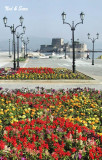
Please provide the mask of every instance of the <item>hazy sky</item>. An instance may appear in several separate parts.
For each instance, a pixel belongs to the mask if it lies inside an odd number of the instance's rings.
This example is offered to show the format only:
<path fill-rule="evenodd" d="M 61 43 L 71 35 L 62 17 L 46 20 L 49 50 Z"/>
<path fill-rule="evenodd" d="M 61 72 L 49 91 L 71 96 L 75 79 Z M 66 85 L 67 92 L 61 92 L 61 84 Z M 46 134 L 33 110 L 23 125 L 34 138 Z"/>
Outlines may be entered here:
<path fill-rule="evenodd" d="M 97 31 L 100 35 L 99 38 L 100 39 L 95 42 L 95 47 L 97 48 L 101 48 L 102 50 L 102 0 L 0 0 L 0 42 L 8 41 L 9 38 L 12 38 L 12 36 L 9 28 L 5 28 L 3 22 L 3 18 L 5 15 L 8 19 L 8 20 L 7 24 L 10 25 L 15 24 L 15 26 L 19 25 L 19 17 L 22 15 L 24 18 L 24 24 L 26 27 L 26 33 L 25 38 L 28 36 L 31 40 L 29 45 L 33 48 L 35 49 L 39 47 L 40 43 L 52 43 L 49 41 L 47 42 L 48 39 L 55 38 L 63 38 L 67 41 L 70 42 L 72 35 L 72 34 L 71 30 L 69 26 L 62 23 L 62 19 L 61 14 L 63 11 L 67 14 L 66 21 L 72 24 L 72 20 L 76 23 L 80 22 L 80 14 L 82 11 L 85 13 L 85 17 L 84 22 L 83 24 L 78 25 L 75 31 L 75 40 L 79 39 L 81 43 L 82 42 L 86 43 L 90 49 L 92 47 L 92 43 L 87 37 L 87 33 L 91 33 L 92 38 L 97 36 L 96 35 Z M 29 9 L 26 11 L 19 10 L 19 8 L 25 9 L 24 8 Z M 22 28 L 17 29 L 20 33 L 22 32 Z M 7 11 L 7 7 L 12 9 L 11 11 Z M 13 11 L 16 6 L 17 10 Z"/>

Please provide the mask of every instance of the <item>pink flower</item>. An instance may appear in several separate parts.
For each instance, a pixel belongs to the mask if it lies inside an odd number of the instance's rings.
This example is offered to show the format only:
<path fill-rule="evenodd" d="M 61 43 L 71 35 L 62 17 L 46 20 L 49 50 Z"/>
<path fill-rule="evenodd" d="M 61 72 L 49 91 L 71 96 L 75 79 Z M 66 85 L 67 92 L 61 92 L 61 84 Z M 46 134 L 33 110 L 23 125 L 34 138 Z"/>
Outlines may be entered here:
<path fill-rule="evenodd" d="M 98 94 L 100 94 L 100 90 L 98 90 Z"/>
<path fill-rule="evenodd" d="M 83 158 L 82 157 L 81 153 L 78 154 L 79 159 Z"/>

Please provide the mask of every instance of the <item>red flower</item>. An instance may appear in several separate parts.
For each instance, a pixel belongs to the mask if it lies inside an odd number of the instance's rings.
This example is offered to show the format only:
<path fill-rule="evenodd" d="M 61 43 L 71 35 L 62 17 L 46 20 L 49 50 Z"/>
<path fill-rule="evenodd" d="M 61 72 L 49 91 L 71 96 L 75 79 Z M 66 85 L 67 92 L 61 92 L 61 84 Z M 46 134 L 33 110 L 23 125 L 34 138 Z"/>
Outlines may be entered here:
<path fill-rule="evenodd" d="M 20 144 L 16 147 L 18 151 L 22 149 L 22 145 Z"/>
<path fill-rule="evenodd" d="M 76 93 L 72 95 L 78 97 L 78 94 Z"/>
<path fill-rule="evenodd" d="M 4 143 L 1 139 L 0 142 L 0 150 L 3 150 L 5 146 L 5 141 Z"/>
<path fill-rule="evenodd" d="M 92 152 L 89 152 L 89 157 L 92 159 L 94 159 L 94 156 Z"/>
<path fill-rule="evenodd" d="M 52 157 L 56 159 L 57 160 L 58 160 L 58 157 L 56 152 L 53 152 L 52 155 Z"/>
<path fill-rule="evenodd" d="M 74 147 L 75 148 L 71 148 L 71 152 L 73 153 L 76 152 L 77 149 Z"/>
<path fill-rule="evenodd" d="M 82 137 L 82 141 L 87 141 L 87 137 Z"/>
<path fill-rule="evenodd" d="M 66 155 L 70 157 L 71 155 L 72 154 L 68 151 L 67 150 Z"/>

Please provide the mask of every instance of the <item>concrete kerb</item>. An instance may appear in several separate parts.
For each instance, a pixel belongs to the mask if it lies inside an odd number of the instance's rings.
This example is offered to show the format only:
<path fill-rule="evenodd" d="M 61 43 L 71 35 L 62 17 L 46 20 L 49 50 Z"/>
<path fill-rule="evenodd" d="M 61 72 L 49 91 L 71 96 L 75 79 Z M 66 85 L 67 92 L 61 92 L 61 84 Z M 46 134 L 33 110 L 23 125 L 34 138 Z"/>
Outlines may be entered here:
<path fill-rule="evenodd" d="M 44 83 L 49 84 L 102 84 L 102 82 L 98 80 L 0 80 L 0 83 L 6 84 L 7 83 L 11 84 L 9 83 L 16 83 L 14 84 L 18 83 L 22 84 L 21 83 L 23 84 L 25 83 L 29 83 L 33 84 L 31 83 L 36 84 L 46 84 Z"/>

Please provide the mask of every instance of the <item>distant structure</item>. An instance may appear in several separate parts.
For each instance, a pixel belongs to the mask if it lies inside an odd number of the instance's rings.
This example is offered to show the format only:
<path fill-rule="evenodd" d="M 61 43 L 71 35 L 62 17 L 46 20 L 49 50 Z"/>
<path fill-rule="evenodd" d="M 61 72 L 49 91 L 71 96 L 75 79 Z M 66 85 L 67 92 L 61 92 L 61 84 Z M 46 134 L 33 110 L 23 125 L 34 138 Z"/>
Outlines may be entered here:
<path fill-rule="evenodd" d="M 40 47 L 40 51 L 44 53 L 45 52 L 66 52 L 64 51 L 69 52 L 73 52 L 73 50 L 72 45 L 71 45 L 68 43 L 64 43 L 64 39 L 60 38 L 53 38 L 52 40 L 52 44 L 50 45 L 41 45 Z M 83 52 L 87 51 L 87 45 L 83 43 L 83 44 L 78 41 L 75 41 L 75 52 Z"/>

